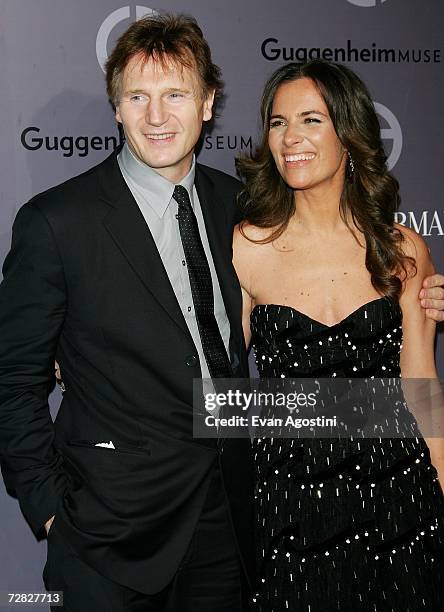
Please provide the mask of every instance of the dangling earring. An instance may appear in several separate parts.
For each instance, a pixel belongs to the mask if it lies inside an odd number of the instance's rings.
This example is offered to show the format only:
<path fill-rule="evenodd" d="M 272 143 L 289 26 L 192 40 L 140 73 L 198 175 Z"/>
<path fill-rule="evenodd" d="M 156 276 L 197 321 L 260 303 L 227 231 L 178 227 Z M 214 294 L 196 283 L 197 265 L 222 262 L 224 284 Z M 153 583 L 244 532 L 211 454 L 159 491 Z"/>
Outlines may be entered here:
<path fill-rule="evenodd" d="M 349 182 L 353 182 L 355 169 L 354 162 L 350 152 L 348 151 L 348 177 Z"/>

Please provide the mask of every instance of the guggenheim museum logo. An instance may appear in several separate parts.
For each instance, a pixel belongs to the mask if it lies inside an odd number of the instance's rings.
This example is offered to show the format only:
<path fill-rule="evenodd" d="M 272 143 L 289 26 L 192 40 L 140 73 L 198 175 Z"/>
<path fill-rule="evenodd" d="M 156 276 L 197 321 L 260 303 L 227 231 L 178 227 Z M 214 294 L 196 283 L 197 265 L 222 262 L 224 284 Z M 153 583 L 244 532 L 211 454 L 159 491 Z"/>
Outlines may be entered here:
<path fill-rule="evenodd" d="M 98 31 L 96 41 L 96 53 L 98 62 L 103 71 L 108 55 L 107 49 L 108 41 L 112 31 L 116 25 L 126 20 L 130 20 L 134 21 L 148 15 L 157 13 L 156 11 L 148 7 L 137 5 L 136 7 L 124 6 L 115 10 L 105 18 Z"/>
<path fill-rule="evenodd" d="M 378 5 L 378 4 L 382 4 L 386 2 L 388 0 L 347 0 L 349 3 L 360 7 L 374 7 Z"/>

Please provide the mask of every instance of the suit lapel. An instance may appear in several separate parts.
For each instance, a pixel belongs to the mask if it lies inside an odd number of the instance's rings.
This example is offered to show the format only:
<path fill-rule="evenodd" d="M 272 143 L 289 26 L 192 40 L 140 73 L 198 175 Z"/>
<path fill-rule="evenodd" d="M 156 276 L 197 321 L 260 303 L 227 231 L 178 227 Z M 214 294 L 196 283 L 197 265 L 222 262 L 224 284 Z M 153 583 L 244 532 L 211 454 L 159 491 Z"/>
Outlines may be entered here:
<path fill-rule="evenodd" d="M 121 174 L 116 155 L 109 158 L 103 166 L 102 183 L 103 198 L 112 207 L 103 221 L 104 226 L 140 280 L 153 297 L 183 331 L 189 335 L 189 331 L 155 243 L 150 231 L 137 204 Z"/>

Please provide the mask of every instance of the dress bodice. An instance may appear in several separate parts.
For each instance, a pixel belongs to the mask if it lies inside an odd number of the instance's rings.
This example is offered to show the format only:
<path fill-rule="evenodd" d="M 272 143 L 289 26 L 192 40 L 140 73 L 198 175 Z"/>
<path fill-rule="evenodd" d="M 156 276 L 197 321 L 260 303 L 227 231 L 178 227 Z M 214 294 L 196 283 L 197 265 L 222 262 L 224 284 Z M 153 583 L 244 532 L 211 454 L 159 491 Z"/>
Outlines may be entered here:
<path fill-rule="evenodd" d="M 363 305 L 334 326 L 325 325 L 289 306 L 269 304 L 255 306 L 251 315 L 252 339 L 259 373 L 262 378 L 296 377 L 391 377 L 400 375 L 399 356 L 402 340 L 402 315 L 398 302 L 387 297 L 381 297 Z"/>

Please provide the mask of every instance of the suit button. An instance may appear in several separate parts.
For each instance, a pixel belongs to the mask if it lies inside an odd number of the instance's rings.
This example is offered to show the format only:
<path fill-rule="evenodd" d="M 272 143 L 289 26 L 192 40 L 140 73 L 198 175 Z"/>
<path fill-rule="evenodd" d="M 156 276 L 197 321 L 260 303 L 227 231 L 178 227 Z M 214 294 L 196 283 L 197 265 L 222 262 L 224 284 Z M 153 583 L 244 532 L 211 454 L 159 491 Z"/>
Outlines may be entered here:
<path fill-rule="evenodd" d="M 198 363 L 198 359 L 196 355 L 191 355 L 187 357 L 185 362 L 187 366 L 192 367 L 196 366 Z"/>

